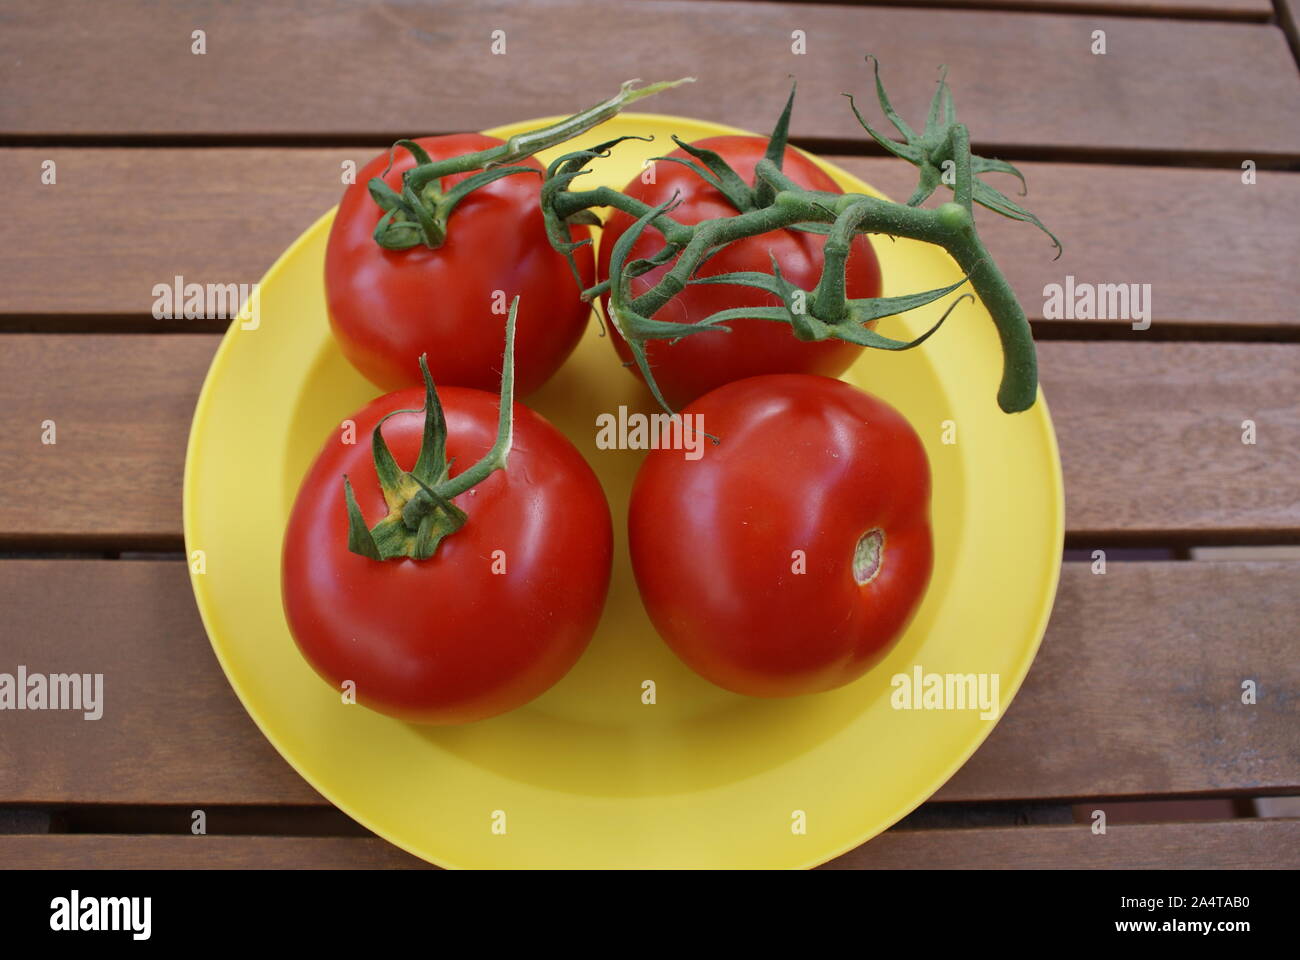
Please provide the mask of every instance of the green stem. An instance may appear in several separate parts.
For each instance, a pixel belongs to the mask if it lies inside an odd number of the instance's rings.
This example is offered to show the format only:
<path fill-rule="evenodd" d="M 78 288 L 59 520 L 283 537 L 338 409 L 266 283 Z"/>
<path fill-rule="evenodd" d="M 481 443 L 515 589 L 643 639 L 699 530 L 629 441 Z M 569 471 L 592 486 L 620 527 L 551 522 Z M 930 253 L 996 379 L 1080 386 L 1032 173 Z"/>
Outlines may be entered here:
<path fill-rule="evenodd" d="M 553 208 L 562 220 L 580 211 L 596 207 L 612 207 L 638 219 L 653 209 L 651 205 L 609 187 L 601 187 L 583 191 L 566 191 L 558 194 Z M 693 234 L 692 228 L 681 224 L 665 213 L 659 213 L 649 223 L 663 235 L 666 243 L 677 245 L 686 243 Z"/>
<path fill-rule="evenodd" d="M 386 213 L 375 231 L 375 241 L 388 249 L 406 249 L 420 244 L 436 249 L 445 241 L 448 219 L 458 203 L 472 191 L 503 176 L 526 172 L 541 172 L 526 165 L 507 167 L 582 134 L 617 115 L 625 107 L 642 99 L 694 80 L 689 77 L 673 81 L 662 81 L 635 88 L 636 81 L 625 82 L 616 95 L 553 124 L 511 136 L 502 144 L 433 162 L 413 141 L 404 140 L 397 143 L 417 157 L 417 165 L 404 173 L 400 202 L 389 196 L 393 192 L 381 178 L 374 178 L 369 186 Z M 482 171 L 443 194 L 439 185 L 445 176 Z"/>
<path fill-rule="evenodd" d="M 992 318 L 999 337 L 1003 353 L 1003 371 L 998 393 L 998 404 L 1004 412 L 1012 413 L 1027 410 L 1035 403 L 1037 395 L 1037 371 L 1036 354 L 1031 327 L 1014 291 L 1003 274 L 984 249 L 975 232 L 974 225 L 972 221 L 945 245 L 949 252 L 968 276 L 973 287 Z"/>
<path fill-rule="evenodd" d="M 951 129 L 950 138 L 950 149 L 954 162 L 955 181 L 954 186 L 954 201 L 968 212 L 972 212 L 972 194 L 974 179 L 971 168 L 971 155 L 968 131 L 964 124 L 954 124 Z"/>
<path fill-rule="evenodd" d="M 942 246 L 965 272 L 993 319 L 1004 351 L 1004 368 L 998 395 L 999 406 L 1006 412 L 1019 412 L 1031 407 L 1037 394 L 1037 369 L 1031 329 L 1013 290 L 980 241 L 969 213 L 956 223 L 948 210 L 915 208 L 867 196 L 781 190 L 770 207 L 730 217 L 708 220 L 687 229 L 692 234 L 673 267 L 651 288 L 629 302 L 631 311 L 649 319 L 683 290 L 709 251 L 720 245 L 804 222 L 832 223 L 822 276 L 810 303 L 812 316 L 832 327 L 846 316 L 850 302 L 845 295 L 845 271 L 849 240 L 859 233 L 882 233 Z M 637 336 L 635 320 L 631 325 L 630 336 Z"/>
<path fill-rule="evenodd" d="M 814 301 L 824 305 L 819 319 L 832 324 L 840 322 L 848 312 L 846 289 L 847 260 L 860 227 L 870 213 L 869 204 L 855 203 L 843 210 L 835 220 L 823 247 L 824 268 L 814 294 Z"/>
<path fill-rule="evenodd" d="M 488 453 L 469 469 L 447 481 L 438 491 L 442 496 L 451 499 L 475 486 L 497 470 L 505 470 L 513 441 L 514 347 L 516 314 L 519 298 L 517 295 L 512 302 L 507 320 L 507 345 L 501 380 L 497 436 Z"/>
<path fill-rule="evenodd" d="M 416 464 L 409 473 L 400 469 L 392 455 L 382 434 L 382 425 L 393 415 L 418 411 L 398 410 L 383 417 L 372 431 L 372 448 L 376 472 L 389 513 L 373 527 L 367 528 L 348 477 L 344 475 L 345 501 L 349 521 L 348 550 L 376 561 L 407 558 L 423 561 L 433 556 L 442 540 L 460 529 L 469 517 L 451 501 L 475 486 L 497 470 L 505 470 L 513 436 L 514 349 L 518 296 L 514 297 L 508 312 L 496 441 L 486 455 L 466 471 L 452 478 L 446 455 L 446 421 L 424 357 L 419 361 L 426 385 L 424 434 Z"/>
<path fill-rule="evenodd" d="M 673 267 L 653 287 L 630 302 L 629 307 L 649 318 L 682 291 L 706 256 L 714 248 L 737 240 L 783 228 L 809 218 L 801 215 L 791 206 L 781 205 L 779 201 L 770 207 L 706 221 L 688 228 L 691 232 L 690 240 L 682 250 Z"/>

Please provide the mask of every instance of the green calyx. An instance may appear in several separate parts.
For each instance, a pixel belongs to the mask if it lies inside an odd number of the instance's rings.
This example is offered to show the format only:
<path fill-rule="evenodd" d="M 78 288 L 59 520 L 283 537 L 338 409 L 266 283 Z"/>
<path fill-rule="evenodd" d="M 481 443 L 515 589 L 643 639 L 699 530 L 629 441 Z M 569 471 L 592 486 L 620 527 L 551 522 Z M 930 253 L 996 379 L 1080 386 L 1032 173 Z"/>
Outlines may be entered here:
<path fill-rule="evenodd" d="M 372 432 L 372 451 L 377 476 L 389 513 L 373 527 L 367 527 L 348 477 L 343 478 L 349 526 L 348 550 L 377 561 L 405 558 L 424 560 L 433 556 L 442 540 L 460 529 L 469 518 L 452 501 L 496 471 L 505 469 L 512 442 L 515 325 L 519 298 L 515 297 L 508 312 L 496 442 L 485 456 L 470 468 L 454 477 L 450 474 L 452 463 L 446 459 L 446 421 L 424 355 L 419 360 L 425 384 L 424 430 L 416 465 L 408 472 L 398 466 L 382 435 L 382 425 L 392 416 L 421 410 L 395 410 L 381 419 Z"/>
<path fill-rule="evenodd" d="M 434 162 L 417 142 L 407 139 L 397 141 L 392 149 L 405 148 L 415 159 L 417 165 L 403 173 L 401 191 L 395 190 L 381 177 L 372 178 L 367 185 L 372 198 L 384 213 L 372 234 L 376 243 L 388 250 L 403 250 L 422 245 L 435 250 L 446 240 L 449 219 L 458 204 L 473 191 L 501 178 L 523 173 L 542 175 L 535 167 L 518 164 L 536 152 L 564 142 L 608 120 L 629 104 L 684 83 L 693 82 L 693 77 L 635 87 L 636 80 L 625 82 L 617 95 L 552 125 L 513 136 L 498 146 Z M 458 174 L 473 174 L 444 190 L 443 178 Z"/>
<path fill-rule="evenodd" d="M 654 159 L 684 165 L 721 193 L 740 214 L 770 206 L 776 193 L 769 182 L 756 178 L 755 184 L 748 183 L 734 171 L 724 158 L 714 151 L 693 145 L 674 135 L 672 139 L 676 145 L 694 159 L 665 156 Z M 795 98 L 796 85 L 792 84 L 788 99 L 768 141 L 764 157 L 777 171 L 781 170 L 788 142 L 789 122 Z"/>

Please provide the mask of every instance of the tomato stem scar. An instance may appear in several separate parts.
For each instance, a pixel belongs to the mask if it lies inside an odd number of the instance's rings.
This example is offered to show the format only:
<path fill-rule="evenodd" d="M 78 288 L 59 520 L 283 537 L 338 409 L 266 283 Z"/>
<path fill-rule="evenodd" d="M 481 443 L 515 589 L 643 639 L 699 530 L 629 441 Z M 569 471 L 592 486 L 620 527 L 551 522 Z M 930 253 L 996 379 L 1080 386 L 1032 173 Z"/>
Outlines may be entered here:
<path fill-rule="evenodd" d="M 879 528 L 873 528 L 862 535 L 855 546 L 852 563 L 854 578 L 859 585 L 866 585 L 876 578 L 883 565 L 885 538 L 884 531 Z"/>

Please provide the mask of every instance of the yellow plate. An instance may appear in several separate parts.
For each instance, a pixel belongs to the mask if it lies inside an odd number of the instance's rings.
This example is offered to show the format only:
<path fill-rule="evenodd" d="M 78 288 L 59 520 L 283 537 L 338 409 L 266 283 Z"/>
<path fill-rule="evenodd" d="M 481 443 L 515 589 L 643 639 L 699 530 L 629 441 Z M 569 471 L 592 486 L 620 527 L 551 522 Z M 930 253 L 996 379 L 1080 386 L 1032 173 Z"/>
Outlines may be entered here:
<path fill-rule="evenodd" d="M 686 669 L 656 636 L 641 607 L 625 550 L 626 504 L 641 453 L 595 449 L 595 416 L 623 405 L 648 411 L 647 395 L 592 325 L 570 361 L 529 403 L 562 429 L 594 466 L 611 504 L 616 542 L 611 594 L 598 633 L 574 671 L 544 696 L 511 714 L 460 728 L 417 728 L 342 701 L 302 660 L 285 625 L 278 586 L 281 535 L 299 484 L 317 450 L 340 421 L 379 392 L 347 364 L 329 335 L 321 276 L 331 211 L 309 228 L 277 261 L 260 284 L 260 326 L 231 325 L 213 361 L 195 411 L 184 474 L 184 522 L 187 552 L 203 551 L 205 572 L 191 574 L 198 606 L 217 657 L 249 714 L 288 762 L 321 794 L 367 828 L 420 858 L 455 867 L 808 867 L 825 861 L 877 835 L 925 800 L 965 762 L 997 723 L 976 710 L 896 710 L 891 705 L 891 677 L 921 667 L 925 673 L 998 674 L 1003 711 L 1032 663 L 1053 603 L 1062 546 L 1063 495 L 1055 437 L 1043 399 L 1025 414 L 1006 416 L 995 405 L 1001 358 L 994 327 L 982 307 L 966 302 L 922 348 L 902 353 L 868 351 L 845 378 L 898 406 L 922 436 L 933 468 L 936 560 L 932 583 L 911 628 L 885 661 L 862 680 L 831 693 L 786 700 L 749 699 L 715 688 Z M 540 160 L 623 134 L 655 134 L 656 142 L 626 141 L 584 179 L 584 186 L 625 184 L 677 134 L 688 140 L 741 131 L 682 118 L 628 113 Z M 961 276 L 942 250 L 912 241 L 876 241 L 887 295 L 937 288 Z M 906 338 L 931 325 L 943 303 L 881 322 L 881 333 Z M 835 166 L 818 161 L 848 191 L 875 192 Z M 503 138 L 547 121 L 533 121 L 488 132 Z M 656 703 L 642 703 L 644 680 L 656 681 Z"/>

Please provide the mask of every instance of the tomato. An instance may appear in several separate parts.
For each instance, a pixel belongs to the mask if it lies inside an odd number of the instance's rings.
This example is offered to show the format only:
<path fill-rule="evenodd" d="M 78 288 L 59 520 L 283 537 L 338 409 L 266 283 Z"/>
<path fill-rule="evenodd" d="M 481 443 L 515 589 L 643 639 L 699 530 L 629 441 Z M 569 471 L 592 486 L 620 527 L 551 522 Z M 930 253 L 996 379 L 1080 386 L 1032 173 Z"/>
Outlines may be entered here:
<path fill-rule="evenodd" d="M 707 394 L 684 410 L 721 443 L 705 442 L 699 459 L 687 460 L 681 450 L 655 449 L 643 461 L 633 488 L 628 525 L 633 568 L 644 605 L 660 635 L 686 664 L 711 681 L 734 692 L 769 697 L 821 692 L 851 682 L 880 660 L 897 640 L 923 597 L 932 569 L 929 468 L 921 441 L 906 420 L 888 404 L 841 381 L 807 375 L 771 375 L 734 382 Z"/>
<path fill-rule="evenodd" d="M 343 476 L 348 475 L 363 515 L 375 521 L 388 513 L 371 456 L 370 432 L 386 413 L 405 409 L 382 424 L 383 435 L 400 469 L 412 470 L 422 442 L 424 390 L 410 389 L 376 399 L 354 416 L 357 443 L 328 440 L 308 473 L 294 505 L 284 539 L 282 574 L 283 604 L 290 629 L 305 659 L 338 691 L 346 680 L 354 681 L 357 702 L 395 717 L 421 723 L 463 723 L 503 713 L 530 701 L 561 679 L 581 655 L 598 625 L 611 573 L 612 535 L 609 508 L 598 480 L 574 446 L 541 416 L 516 403 L 509 464 L 451 501 L 468 515 L 462 528 L 443 539 L 430 559 L 373 560 L 349 551 Z M 476 390 L 442 386 L 439 391 L 447 423 L 446 455 L 453 460 L 452 477 L 480 459 L 492 446 L 497 431 L 498 397 Z"/>
<path fill-rule="evenodd" d="M 693 334 L 675 342 L 647 341 L 647 360 L 665 398 L 675 410 L 726 382 L 769 373 L 803 373 L 836 376 L 846 370 L 863 348 L 837 340 L 806 342 L 797 340 L 788 325 L 767 320 L 743 319 L 726 323 L 732 331 Z M 821 277 L 825 236 L 797 230 L 779 230 L 733 242 L 703 264 L 697 274 L 702 277 L 749 270 L 772 274 L 771 259 L 774 255 L 786 280 L 810 292 Z M 678 195 L 682 201 L 669 215 L 687 226 L 707 219 L 736 215 L 736 210 L 721 193 L 683 164 L 659 161 L 655 168 L 655 183 L 647 184 L 635 178 L 623 192 L 654 207 Z M 693 324 L 720 310 L 736 307 L 780 305 L 779 299 L 763 291 L 738 285 L 696 285 L 688 287 L 653 316 L 658 320 Z M 861 235 L 854 240 L 847 263 L 846 294 L 852 299 L 880 296 L 880 267 L 867 236 Z M 701 140 L 692 145 L 719 153 L 746 182 L 752 183 L 755 166 L 768 147 L 765 137 L 723 136 Z M 782 171 L 799 185 L 819 191 L 842 192 L 832 179 L 803 154 L 787 148 Z M 624 212 L 613 211 L 601 234 L 598 274 L 607 279 L 612 247 L 636 220 Z M 648 226 L 629 252 L 628 261 L 650 256 L 663 247 L 662 233 Z M 632 280 L 633 295 L 645 292 L 673 266 L 671 262 Z M 613 342 L 625 364 L 633 360 L 626 341 L 614 331 Z M 681 148 L 667 156 L 691 159 Z"/>
<path fill-rule="evenodd" d="M 416 358 L 427 352 L 434 382 L 496 391 L 507 301 L 520 294 L 515 391 L 522 397 L 538 388 L 562 365 L 581 337 L 590 314 L 565 258 L 550 247 L 539 206 L 540 176 L 518 173 L 479 187 L 457 205 L 448 219 L 446 241 L 438 248 L 383 249 L 371 236 L 383 213 L 368 193 L 368 181 L 379 176 L 400 193 L 402 173 L 416 164 L 408 151 L 397 149 L 391 172 L 384 174 L 390 155 L 386 152 L 370 161 L 346 190 L 331 229 L 326 251 L 325 282 L 330 325 L 344 354 L 362 374 L 386 391 L 420 384 Z M 500 145 L 501 139 L 468 133 L 416 139 L 434 161 Z M 589 245 L 574 252 L 584 286 L 592 285 L 595 270 Z M 444 191 L 471 174 L 446 176 L 442 181 Z M 531 158 L 516 165 L 540 166 Z"/>

